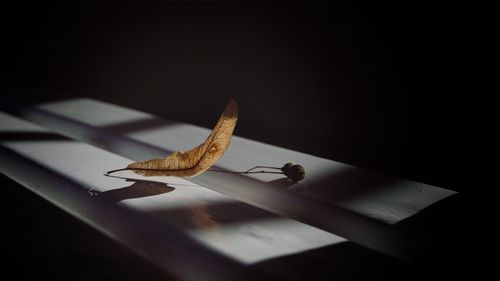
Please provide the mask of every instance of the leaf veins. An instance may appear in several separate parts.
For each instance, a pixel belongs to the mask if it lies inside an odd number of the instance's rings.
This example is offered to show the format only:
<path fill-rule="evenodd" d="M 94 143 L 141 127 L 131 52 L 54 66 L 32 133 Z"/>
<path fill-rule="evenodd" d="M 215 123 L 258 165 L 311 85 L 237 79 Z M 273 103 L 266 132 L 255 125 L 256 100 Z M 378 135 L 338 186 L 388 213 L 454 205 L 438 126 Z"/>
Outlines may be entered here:
<path fill-rule="evenodd" d="M 146 176 L 163 176 L 192 177 L 201 174 L 214 165 L 219 158 L 223 156 L 230 143 L 232 134 L 236 125 L 238 116 L 238 106 L 235 100 L 231 100 L 228 104 L 211 133 L 202 144 L 186 152 L 175 152 L 164 158 L 135 162 L 127 166 L 127 170 L 131 170 L 138 174 Z"/>

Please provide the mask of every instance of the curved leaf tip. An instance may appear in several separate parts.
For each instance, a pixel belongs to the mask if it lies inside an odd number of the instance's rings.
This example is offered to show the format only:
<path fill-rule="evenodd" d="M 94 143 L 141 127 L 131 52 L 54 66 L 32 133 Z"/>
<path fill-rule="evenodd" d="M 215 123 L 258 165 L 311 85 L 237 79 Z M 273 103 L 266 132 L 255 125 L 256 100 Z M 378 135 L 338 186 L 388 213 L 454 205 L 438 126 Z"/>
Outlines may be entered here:
<path fill-rule="evenodd" d="M 186 152 L 175 152 L 163 158 L 137 162 L 128 165 L 127 168 L 139 174 L 146 176 L 165 176 L 192 177 L 201 174 L 211 167 L 222 156 L 229 146 L 232 135 L 237 122 L 239 110 L 236 100 L 230 100 L 211 133 L 202 144 Z"/>

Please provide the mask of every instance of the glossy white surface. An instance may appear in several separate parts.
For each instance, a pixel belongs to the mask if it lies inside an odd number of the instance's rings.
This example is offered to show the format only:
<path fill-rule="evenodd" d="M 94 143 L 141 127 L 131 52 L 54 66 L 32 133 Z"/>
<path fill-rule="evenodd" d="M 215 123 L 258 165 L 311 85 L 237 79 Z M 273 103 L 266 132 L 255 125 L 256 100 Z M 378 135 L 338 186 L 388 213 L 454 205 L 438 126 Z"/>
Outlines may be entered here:
<path fill-rule="evenodd" d="M 392 225 L 455 193 L 452 191 L 416 182 L 383 175 L 334 161 L 234 136 L 229 149 L 217 164 L 217 168 L 241 172 L 257 165 L 280 166 L 289 161 L 300 163 L 306 168 L 306 179 L 298 184 L 292 184 L 281 175 L 263 174 L 243 175 L 211 173 L 205 173 L 189 180 L 191 182 L 276 214 L 287 216 L 347 238 L 352 241 L 379 251 L 398 257 L 409 259 L 418 253 L 418 237 L 403 233 Z M 189 149 L 203 141 L 209 133 L 209 129 L 161 119 L 150 115 L 89 99 L 76 99 L 41 105 L 38 109 L 25 108 L 19 115 L 34 122 L 53 129 L 73 139 L 90 143 L 133 160 L 141 160 L 164 156 L 173 151 Z M 123 123 L 108 116 L 110 114 L 121 116 Z M 240 118 L 238 126 L 244 126 L 245 118 Z M 127 163 L 113 167 L 106 170 L 124 167 Z M 214 123 L 218 116 L 219 112 L 214 112 Z M 240 105 L 242 113 L 245 108 Z"/>
<path fill-rule="evenodd" d="M 156 177 L 144 178 L 129 172 L 123 172 L 117 177 L 104 176 L 105 171 L 126 166 L 131 160 L 117 155 L 91 145 L 71 140 L 50 139 L 36 140 L 32 139 L 26 140 L 19 140 L 2 141 L 2 145 L 31 160 L 88 188 L 89 196 L 98 200 L 106 200 L 142 212 L 158 222 L 175 226 L 187 235 L 216 252 L 245 264 L 253 263 L 275 257 L 294 253 L 340 242 L 345 240 L 335 235 L 293 220 L 272 214 L 232 199 L 226 196 L 183 179 L 172 177 Z M 50 133 L 49 130 L 0 112 L 0 133 L 15 131 L 25 133 Z M 65 193 L 64 187 L 61 187 L 60 193 Z M 119 236 L 124 233 L 114 233 Z"/>
<path fill-rule="evenodd" d="M 376 173 L 338 162 L 234 136 L 231 145 L 226 153 L 217 164 L 217 167 L 233 171 L 243 171 L 258 165 L 275 166 L 280 167 L 285 163 L 291 161 L 299 163 L 306 168 L 306 177 L 304 181 L 297 185 L 284 188 L 282 192 L 291 192 L 296 196 L 310 198 L 346 208 L 363 215 L 377 219 L 386 223 L 393 224 L 415 214 L 421 210 L 457 192 L 413 181 L 397 178 Z M 107 120 L 109 112 L 124 117 L 123 123 L 119 126 L 102 126 L 109 132 L 122 133 L 133 139 L 165 149 L 165 154 L 172 151 L 180 151 L 187 150 L 201 143 L 209 133 L 210 129 L 172 121 L 164 120 L 151 116 L 149 120 L 144 119 L 145 115 L 141 115 L 137 111 L 112 105 L 89 99 L 78 99 L 41 105 L 41 109 L 91 125 L 107 124 L 95 121 L 100 119 Z M 283 175 L 262 174 L 244 175 L 275 186 L 283 186 L 280 181 Z M 132 124 L 143 123 L 143 127 L 132 126 L 127 130 L 127 121 Z M 237 126 L 245 126 L 245 119 L 241 117 Z M 214 123 L 220 113 L 214 108 Z M 233 188 L 252 188 L 248 186 L 237 186 Z M 134 115 L 141 117 L 133 120 Z M 240 110 L 244 112 L 244 105 Z"/>

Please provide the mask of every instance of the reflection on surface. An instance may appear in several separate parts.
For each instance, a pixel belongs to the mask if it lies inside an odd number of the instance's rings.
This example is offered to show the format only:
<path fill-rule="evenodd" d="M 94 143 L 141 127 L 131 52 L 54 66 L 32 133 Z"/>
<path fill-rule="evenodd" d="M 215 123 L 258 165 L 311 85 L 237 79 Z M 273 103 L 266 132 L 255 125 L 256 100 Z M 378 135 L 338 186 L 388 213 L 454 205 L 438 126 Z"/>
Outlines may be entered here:
<path fill-rule="evenodd" d="M 105 176 L 114 178 L 123 179 L 127 182 L 133 182 L 132 185 L 121 188 L 114 189 L 110 190 L 100 193 L 100 195 L 112 201 L 117 202 L 128 199 L 140 198 L 145 197 L 157 195 L 170 192 L 175 190 L 175 188 L 168 185 L 168 184 L 161 182 L 120 177 L 116 176 L 106 175 Z"/>
<path fill-rule="evenodd" d="M 241 225 L 266 220 L 277 220 L 283 218 L 279 216 L 254 207 L 237 201 L 215 202 L 207 202 L 200 200 L 188 200 L 184 205 L 173 208 L 165 201 L 165 208 L 155 210 L 150 212 L 160 218 L 174 223 L 179 226 L 189 229 L 202 229 L 230 225 Z M 182 193 L 181 189 L 178 193 Z"/>
<path fill-rule="evenodd" d="M 201 229 L 208 229 L 215 230 L 219 228 L 220 226 L 213 218 L 211 214 L 208 212 L 207 207 L 205 204 L 197 204 L 190 207 L 191 214 L 190 219 L 192 223 L 196 228 Z"/>

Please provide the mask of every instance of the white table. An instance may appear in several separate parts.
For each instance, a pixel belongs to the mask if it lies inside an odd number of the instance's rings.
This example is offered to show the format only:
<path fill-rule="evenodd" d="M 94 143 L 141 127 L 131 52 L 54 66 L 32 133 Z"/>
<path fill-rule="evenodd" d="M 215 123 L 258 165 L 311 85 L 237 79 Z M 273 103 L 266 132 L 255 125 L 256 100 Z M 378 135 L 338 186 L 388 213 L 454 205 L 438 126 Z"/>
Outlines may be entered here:
<path fill-rule="evenodd" d="M 187 150 L 201 143 L 209 133 L 209 129 L 158 118 L 149 114 L 94 100 L 82 98 L 44 104 L 35 107 L 13 108 L 7 109 L 11 114 L 0 113 L 0 133 L 13 136 L 1 143 L 1 168 L 2 172 L 79 218 L 115 239 L 125 244 L 149 260 L 189 280 L 219 280 L 222 271 L 227 280 L 233 280 L 235 276 L 255 279 L 259 272 L 249 272 L 245 266 L 273 258 L 337 243 L 348 240 L 397 257 L 411 259 L 418 247 L 418 241 L 408 233 L 402 233 L 394 224 L 455 193 L 446 189 L 375 173 L 330 160 L 234 136 L 229 149 L 217 164 L 217 168 L 232 171 L 242 171 L 258 165 L 280 166 L 289 161 L 300 163 L 306 168 L 306 179 L 298 184 L 292 184 L 281 175 L 265 174 L 239 175 L 208 172 L 189 180 L 172 177 L 141 177 L 130 172 L 123 172 L 111 178 L 103 175 L 106 171 L 123 167 L 133 161 L 165 156 L 172 151 Z M 221 109 L 213 109 L 215 122 Z M 245 126 L 245 119 L 241 117 L 238 126 Z M 69 137 L 62 140 L 55 133 Z"/>

